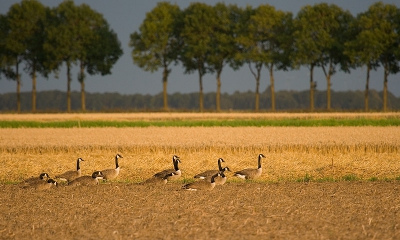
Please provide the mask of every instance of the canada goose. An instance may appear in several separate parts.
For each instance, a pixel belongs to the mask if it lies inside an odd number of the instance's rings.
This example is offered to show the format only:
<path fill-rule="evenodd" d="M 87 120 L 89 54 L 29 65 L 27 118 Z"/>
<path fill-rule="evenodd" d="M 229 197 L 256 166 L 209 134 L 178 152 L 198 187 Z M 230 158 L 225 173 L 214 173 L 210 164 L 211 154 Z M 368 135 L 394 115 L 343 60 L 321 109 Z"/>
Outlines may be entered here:
<path fill-rule="evenodd" d="M 222 162 L 226 162 L 221 158 L 219 158 L 218 161 L 218 170 L 207 170 L 194 176 L 194 178 L 204 179 L 209 178 L 210 178 L 217 173 L 221 171 L 223 171 L 223 169 L 221 165 Z M 230 171 L 229 168 L 226 170 Z"/>
<path fill-rule="evenodd" d="M 47 181 L 40 181 L 34 182 L 30 184 L 23 187 L 24 188 L 32 188 L 38 190 L 45 190 L 50 188 L 54 186 L 57 186 L 57 182 L 52 179 L 48 179 Z"/>
<path fill-rule="evenodd" d="M 124 158 L 119 154 L 116 154 L 115 159 L 115 165 L 116 165 L 115 169 L 106 169 L 101 171 L 103 174 L 103 179 L 107 180 L 111 180 L 116 178 L 119 175 L 120 169 L 118 162 L 119 157 L 120 158 Z"/>
<path fill-rule="evenodd" d="M 77 168 L 76 172 L 75 170 L 68 171 L 54 177 L 59 179 L 61 179 L 60 180 L 69 182 L 81 176 L 80 162 L 85 160 L 81 159 L 83 158 L 78 158 L 77 161 Z"/>
<path fill-rule="evenodd" d="M 166 175 L 162 178 L 156 177 L 152 177 L 148 179 L 141 183 L 142 184 L 155 184 L 153 185 L 166 184 L 168 180 L 168 178 L 169 178 L 175 175 L 175 173 L 171 172 L 173 173 L 170 173 Z"/>
<path fill-rule="evenodd" d="M 49 175 L 46 173 L 42 173 L 38 176 L 40 177 L 33 177 L 26 179 L 21 182 L 21 184 L 32 184 L 36 182 L 44 182 L 48 180 L 49 179 Z"/>
<path fill-rule="evenodd" d="M 256 169 L 249 168 L 239 171 L 235 172 L 234 176 L 244 179 L 248 180 L 253 179 L 255 179 L 261 176 L 262 172 L 261 162 L 261 158 L 265 158 L 266 157 L 262 154 L 259 154 L 258 157 L 258 168 Z"/>
<path fill-rule="evenodd" d="M 153 177 L 162 178 L 163 178 L 169 174 L 172 173 L 174 173 L 174 175 L 168 177 L 168 180 L 175 180 L 181 177 L 181 171 L 178 166 L 179 163 L 181 162 L 179 156 L 174 155 L 172 160 L 173 162 L 174 168 L 172 169 L 167 169 L 157 173 L 153 175 Z"/>
<path fill-rule="evenodd" d="M 225 174 L 224 173 L 225 171 L 229 171 L 231 170 L 227 167 L 225 167 L 221 170 L 220 175 L 221 176 L 218 176 L 214 179 L 217 186 L 218 185 L 222 185 L 226 183 L 227 178 Z"/>
<path fill-rule="evenodd" d="M 212 190 L 215 186 L 216 185 L 215 180 L 216 177 L 221 176 L 221 173 L 218 173 L 212 176 L 210 181 L 198 181 L 184 185 L 183 187 L 182 185 L 182 189 L 191 191 L 204 190 Z"/>
<path fill-rule="evenodd" d="M 98 185 L 99 183 L 98 179 L 103 179 L 103 175 L 101 171 L 96 171 L 90 176 L 82 176 L 73 180 L 74 181 L 69 182 L 68 186 L 69 185 L 73 186 L 86 185 L 84 186 L 93 185 Z"/>

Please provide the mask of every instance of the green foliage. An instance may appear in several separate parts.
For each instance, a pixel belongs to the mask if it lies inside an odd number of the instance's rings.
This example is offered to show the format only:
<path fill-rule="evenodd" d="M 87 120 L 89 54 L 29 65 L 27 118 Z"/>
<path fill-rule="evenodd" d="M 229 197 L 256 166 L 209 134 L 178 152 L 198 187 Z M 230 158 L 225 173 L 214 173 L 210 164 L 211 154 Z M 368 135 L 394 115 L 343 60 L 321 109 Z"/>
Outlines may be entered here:
<path fill-rule="evenodd" d="M 360 179 L 354 174 L 349 174 L 344 176 L 341 178 L 345 181 L 356 181 Z"/>
<path fill-rule="evenodd" d="M 140 26 L 139 31 L 131 34 L 129 46 L 132 47 L 132 57 L 135 64 L 147 71 L 155 72 L 160 68 L 168 67 L 171 63 L 176 62 L 178 57 L 180 44 L 179 38 L 180 24 L 181 12 L 179 8 L 176 4 L 171 4 L 167 2 L 159 2 L 156 7 L 146 14 L 146 17 Z"/>
<path fill-rule="evenodd" d="M 286 119 L 273 120 L 267 119 L 251 119 L 245 120 L 241 119 L 225 120 L 185 120 L 135 121 L 56 121 L 52 122 L 30 121 L 0 121 L 0 128 L 78 128 L 82 127 L 86 128 L 101 127 L 115 127 L 119 128 L 124 127 L 203 127 L 260 127 L 271 126 L 282 127 L 293 126 L 304 127 L 327 126 L 335 127 L 336 126 L 400 126 L 400 119 L 366 119 L 362 118 L 358 119 L 301 119 L 290 118 Z M 309 181 L 313 179 L 312 177 L 307 174 L 302 181 Z M 343 176 L 344 180 L 354 177 L 353 175 Z"/>

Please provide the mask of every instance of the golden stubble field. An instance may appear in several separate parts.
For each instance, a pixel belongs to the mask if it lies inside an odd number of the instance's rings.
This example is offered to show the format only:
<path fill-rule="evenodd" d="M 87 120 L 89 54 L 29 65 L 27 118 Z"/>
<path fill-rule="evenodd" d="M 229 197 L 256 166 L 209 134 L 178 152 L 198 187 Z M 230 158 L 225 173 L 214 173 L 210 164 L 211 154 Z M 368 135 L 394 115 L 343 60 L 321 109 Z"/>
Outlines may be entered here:
<path fill-rule="evenodd" d="M 86 161 L 81 164 L 82 172 L 88 175 L 96 170 L 113 167 L 115 154 L 120 153 L 124 158 L 120 160 L 121 174 L 118 181 L 138 182 L 163 169 L 172 167 L 172 156 L 175 154 L 181 157 L 182 162 L 180 166 L 184 178 L 190 179 L 194 175 L 206 169 L 217 168 L 217 159 L 221 157 L 233 171 L 248 167 L 257 167 L 257 154 L 262 153 L 267 156 L 263 161 L 263 175 L 260 181 L 291 181 L 309 177 L 316 179 L 337 180 L 351 176 L 366 180 L 373 178 L 382 179 L 394 179 L 400 176 L 400 128 L 396 127 L 237 127 L 197 127 L 193 128 L 171 127 L 164 128 L 156 127 L 147 128 L 83 128 L 61 129 L 0 129 L 0 161 L 4 169 L 0 173 L 0 179 L 4 182 L 15 182 L 32 175 L 37 175 L 41 172 L 47 172 L 52 176 L 75 167 L 76 158 L 81 157 Z"/>
<path fill-rule="evenodd" d="M 0 239 L 46 239 L 61 235 L 65 239 L 96 239 L 100 238 L 121 239 L 220 239 L 224 238 L 239 239 L 400 239 L 400 201 L 399 196 L 400 156 L 400 128 L 394 127 L 201 127 L 188 128 L 172 127 L 165 128 L 150 127 L 146 128 L 82 128 L 60 129 L 0 129 L 0 161 L 2 168 L 0 175 Z M 144 186 L 136 184 L 162 169 L 172 167 L 172 154 L 180 155 L 182 162 L 180 166 L 186 181 L 191 181 L 193 175 L 206 169 L 216 168 L 218 158 L 222 157 L 233 171 L 248 167 L 255 167 L 258 153 L 263 153 L 266 157 L 263 161 L 263 176 L 255 182 L 236 180 L 228 172 L 228 183 L 209 192 L 187 192 L 180 189 L 184 180 L 169 183 L 165 186 Z M 13 183 L 44 171 L 52 176 L 67 170 L 74 169 L 78 156 L 86 160 L 81 165 L 83 174 L 88 175 L 97 170 L 114 166 L 114 155 L 119 152 L 124 158 L 120 160 L 121 173 L 117 181 L 93 187 L 76 187 L 62 186 L 39 192 L 32 189 L 23 189 Z M 86 119 L 83 115 L 69 116 L 35 114 L 31 116 L 20 115 L 26 120 L 52 121 L 66 119 Z M 129 115 L 125 120 L 150 119 L 144 115 Z M 109 114 L 96 115 L 91 117 L 97 120 L 114 118 Z M 170 119 L 182 119 L 182 115 L 170 115 Z M 152 115 L 151 119 L 160 119 L 165 115 Z M 197 119 L 203 117 L 188 114 L 188 118 Z"/>

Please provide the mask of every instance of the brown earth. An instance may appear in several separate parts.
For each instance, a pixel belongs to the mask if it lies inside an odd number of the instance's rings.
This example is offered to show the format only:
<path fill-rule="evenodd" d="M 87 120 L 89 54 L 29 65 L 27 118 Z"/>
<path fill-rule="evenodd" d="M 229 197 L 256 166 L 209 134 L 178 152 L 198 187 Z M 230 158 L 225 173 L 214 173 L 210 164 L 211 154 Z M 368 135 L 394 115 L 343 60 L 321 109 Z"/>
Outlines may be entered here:
<path fill-rule="evenodd" d="M 249 183 L 235 182 L 216 187 L 213 191 L 203 192 L 191 192 L 180 190 L 181 183 L 169 183 L 165 186 L 148 186 L 120 183 L 102 184 L 95 187 L 74 187 L 62 186 L 39 192 L 32 189 L 23 189 L 16 185 L 0 185 L 0 239 L 77 239 L 258 239 L 400 239 L 400 187 L 398 181 L 386 182 L 344 182 L 306 183 L 287 182 L 277 183 Z"/>

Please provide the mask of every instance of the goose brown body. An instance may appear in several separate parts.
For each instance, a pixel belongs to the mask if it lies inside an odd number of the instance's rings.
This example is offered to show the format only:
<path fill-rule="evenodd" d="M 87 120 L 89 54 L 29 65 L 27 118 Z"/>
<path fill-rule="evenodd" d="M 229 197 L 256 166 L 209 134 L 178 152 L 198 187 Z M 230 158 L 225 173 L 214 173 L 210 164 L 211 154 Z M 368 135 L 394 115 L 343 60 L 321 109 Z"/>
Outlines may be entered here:
<path fill-rule="evenodd" d="M 175 174 L 167 177 L 169 178 L 166 178 L 170 181 L 171 180 L 175 180 L 181 177 L 181 171 L 178 164 L 181 162 L 179 156 L 174 155 L 172 159 L 174 168 L 170 169 L 166 169 L 157 173 L 152 176 L 158 178 L 163 178 L 168 175 L 172 173 L 174 173 Z"/>
<path fill-rule="evenodd" d="M 148 184 L 159 185 L 166 184 L 168 182 L 168 178 L 169 178 L 175 175 L 174 173 L 170 173 L 168 174 L 162 178 L 156 177 L 152 177 L 148 179 L 141 183 L 142 184 Z"/>
<path fill-rule="evenodd" d="M 226 162 L 221 158 L 219 158 L 218 161 L 218 170 L 207 170 L 194 176 L 194 178 L 205 179 L 209 178 L 210 180 L 211 178 L 211 177 L 221 171 L 223 171 L 223 169 L 221 165 L 222 162 Z"/>
<path fill-rule="evenodd" d="M 23 188 L 32 188 L 39 191 L 48 189 L 54 186 L 57 186 L 57 182 L 56 181 L 52 179 L 49 179 L 45 181 L 41 180 L 43 181 L 32 182 L 31 184 L 23 186 Z"/>
<path fill-rule="evenodd" d="M 217 173 L 211 177 L 210 181 L 198 181 L 184 185 L 183 187 L 182 185 L 182 189 L 190 191 L 205 190 L 213 190 L 216 184 L 215 182 L 215 178 L 222 175 L 220 174 L 222 173 Z"/>
<path fill-rule="evenodd" d="M 109 169 L 101 170 L 101 171 L 103 174 L 103 179 L 108 180 L 112 180 L 116 178 L 119 174 L 120 173 L 120 169 L 118 161 L 119 158 L 123 158 L 120 154 L 116 154 L 115 159 L 115 163 L 116 167 L 113 169 Z"/>
<path fill-rule="evenodd" d="M 98 179 L 103 179 L 103 175 L 101 171 L 96 171 L 90 176 L 82 176 L 71 181 L 68 185 L 73 186 L 77 186 L 82 185 L 87 186 L 94 185 L 98 185 L 99 183 Z"/>
<path fill-rule="evenodd" d="M 258 157 L 258 168 L 254 169 L 255 168 L 248 168 L 238 171 L 234 173 L 234 176 L 244 179 L 249 180 L 255 179 L 260 177 L 262 173 L 261 160 L 261 158 L 265 158 L 266 157 L 262 154 L 259 154 Z"/>
<path fill-rule="evenodd" d="M 226 175 L 225 174 L 224 175 L 225 171 L 229 171 L 231 170 L 227 167 L 224 167 L 220 173 L 220 176 L 215 177 L 215 180 L 214 178 L 216 185 L 222 185 L 226 183 L 227 179 Z"/>
<path fill-rule="evenodd" d="M 77 161 L 77 169 L 75 170 L 68 171 L 63 173 L 56 176 L 54 177 L 61 180 L 69 182 L 72 181 L 77 178 L 81 176 L 80 162 L 85 161 L 81 158 L 78 158 Z"/>
<path fill-rule="evenodd" d="M 35 184 L 37 182 L 45 182 L 49 179 L 49 175 L 46 173 L 42 173 L 38 176 L 40 177 L 33 177 L 23 180 L 20 184 L 28 185 L 33 184 Z"/>

